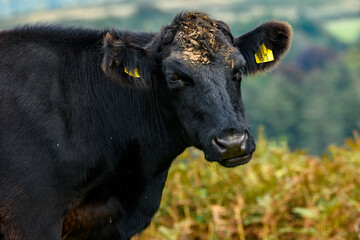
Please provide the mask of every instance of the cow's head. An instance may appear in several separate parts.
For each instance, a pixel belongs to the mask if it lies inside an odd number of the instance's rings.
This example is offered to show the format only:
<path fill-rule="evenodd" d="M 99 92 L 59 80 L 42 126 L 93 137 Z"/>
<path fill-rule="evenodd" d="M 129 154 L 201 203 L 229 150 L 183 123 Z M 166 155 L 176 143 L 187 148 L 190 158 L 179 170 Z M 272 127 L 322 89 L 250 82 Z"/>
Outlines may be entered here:
<path fill-rule="evenodd" d="M 292 32 L 290 27 L 287 23 L 275 21 L 266 22 L 257 28 L 237 38 L 233 37 L 228 26 L 224 22 L 211 19 L 206 14 L 195 12 L 184 12 L 175 17 L 171 25 L 166 26 L 145 46 L 140 46 L 139 40 L 113 36 L 109 34 L 105 37 L 104 44 L 105 54 L 102 67 L 107 75 L 120 84 L 126 86 L 149 88 L 155 91 L 163 109 L 165 118 L 172 121 L 182 138 L 190 144 L 203 150 L 207 160 L 219 162 L 222 166 L 231 167 L 248 162 L 255 149 L 255 144 L 248 125 L 245 119 L 245 111 L 241 95 L 241 84 L 242 76 L 256 73 L 273 67 L 288 49 Z"/>

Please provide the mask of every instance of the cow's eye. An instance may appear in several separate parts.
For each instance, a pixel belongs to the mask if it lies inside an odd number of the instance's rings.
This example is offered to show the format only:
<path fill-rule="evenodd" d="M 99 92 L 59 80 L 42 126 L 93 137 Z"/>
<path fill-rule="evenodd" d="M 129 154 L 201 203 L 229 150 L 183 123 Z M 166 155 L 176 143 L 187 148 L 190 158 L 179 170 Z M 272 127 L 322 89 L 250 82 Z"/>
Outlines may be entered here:
<path fill-rule="evenodd" d="M 178 76 L 180 75 L 174 74 L 173 74 L 169 76 L 167 82 L 168 80 L 168 84 L 171 89 L 179 89 L 185 86 L 185 84 L 183 80 Z"/>
<path fill-rule="evenodd" d="M 172 84 L 176 84 L 180 82 L 181 82 L 181 80 L 179 76 L 175 74 L 169 79 L 169 82 Z"/>
<path fill-rule="evenodd" d="M 167 83 L 169 88 L 174 89 L 180 89 L 186 86 L 189 86 L 194 84 L 191 78 L 187 75 L 183 73 L 184 74 L 180 74 L 176 72 L 172 71 L 167 71 L 166 73 L 166 77 Z"/>

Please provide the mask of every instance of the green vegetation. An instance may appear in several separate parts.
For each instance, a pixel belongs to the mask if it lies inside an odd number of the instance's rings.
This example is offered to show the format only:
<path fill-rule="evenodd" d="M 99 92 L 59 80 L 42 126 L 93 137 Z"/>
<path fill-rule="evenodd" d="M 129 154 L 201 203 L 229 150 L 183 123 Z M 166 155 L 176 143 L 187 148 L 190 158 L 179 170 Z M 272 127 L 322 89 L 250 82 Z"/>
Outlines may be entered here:
<path fill-rule="evenodd" d="M 348 19 L 341 19 L 327 22 L 325 26 L 326 29 L 337 38 L 341 41 L 342 41 L 349 44 L 354 43 L 360 38 L 360 18 L 352 18 Z"/>
<path fill-rule="evenodd" d="M 344 138 L 351 136 L 353 129 L 360 129 L 360 101 L 359 60 L 360 56 L 356 56 L 359 51 L 355 49 L 351 49 L 341 56 L 327 49 L 315 47 L 303 52 L 295 62 L 282 63 L 277 70 L 270 74 L 258 76 L 253 79 L 244 79 L 243 84 L 244 94 L 244 101 L 247 108 L 247 117 L 252 126 L 264 125 L 268 136 L 274 140 L 285 136 L 292 149 L 308 149 L 313 154 L 320 154 L 326 151 L 327 147 L 330 143 L 341 144 Z"/>
<path fill-rule="evenodd" d="M 187 239 L 209 239 L 213 240 L 232 239 L 295 239 L 300 240 L 319 239 L 360 239 L 360 136 L 355 132 L 353 139 L 347 140 L 344 147 L 330 146 L 328 154 L 318 157 L 311 157 L 301 151 L 291 152 L 283 141 L 277 144 L 269 142 L 260 134 L 258 142 L 258 148 L 252 161 L 245 166 L 229 169 L 225 169 L 214 163 L 207 163 L 199 151 L 192 149 L 185 152 L 177 159 L 170 170 L 169 176 L 163 193 L 163 197 L 160 209 L 155 216 L 151 225 L 138 239 L 178 240 Z"/>

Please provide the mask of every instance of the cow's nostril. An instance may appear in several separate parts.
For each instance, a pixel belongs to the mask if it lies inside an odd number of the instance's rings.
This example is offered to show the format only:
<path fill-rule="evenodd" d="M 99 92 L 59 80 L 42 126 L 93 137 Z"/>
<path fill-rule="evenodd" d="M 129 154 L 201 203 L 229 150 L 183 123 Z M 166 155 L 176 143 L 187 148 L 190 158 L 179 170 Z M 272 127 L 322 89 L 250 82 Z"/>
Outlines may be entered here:
<path fill-rule="evenodd" d="M 224 159 L 228 159 L 241 156 L 245 154 L 247 149 L 247 145 L 248 139 L 249 137 L 247 132 L 246 131 L 242 134 L 235 134 L 237 133 L 223 135 L 220 137 L 213 137 L 212 140 L 212 144 L 215 149 L 219 152 L 223 160 Z"/>
<path fill-rule="evenodd" d="M 214 148 L 215 146 L 215 150 L 216 149 L 221 153 L 226 151 L 227 149 L 226 142 L 225 145 L 223 141 L 218 139 L 217 137 L 213 137 L 212 140 L 212 144 Z"/>
<path fill-rule="evenodd" d="M 245 153 L 246 149 L 246 145 L 248 138 L 248 134 L 246 130 L 242 136 L 243 140 L 242 141 L 241 148 Z"/>

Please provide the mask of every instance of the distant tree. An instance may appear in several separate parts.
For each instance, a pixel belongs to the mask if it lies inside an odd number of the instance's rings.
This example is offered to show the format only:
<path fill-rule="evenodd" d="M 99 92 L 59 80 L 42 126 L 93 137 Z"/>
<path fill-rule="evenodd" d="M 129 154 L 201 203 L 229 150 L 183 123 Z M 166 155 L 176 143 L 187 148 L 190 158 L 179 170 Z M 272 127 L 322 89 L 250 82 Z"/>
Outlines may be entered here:
<path fill-rule="evenodd" d="M 338 54 L 333 50 L 327 47 L 323 47 L 311 46 L 298 53 L 298 56 L 296 60 L 300 68 L 306 71 L 309 71 L 315 68 L 321 68 L 323 67 L 329 62 L 336 60 Z"/>
<path fill-rule="evenodd" d="M 315 62 L 304 70 L 301 66 L 302 62 L 294 62 L 285 64 L 273 73 L 264 75 L 250 80 L 245 79 L 243 83 L 244 101 L 248 108 L 247 117 L 253 129 L 263 125 L 267 136 L 272 139 L 286 138 L 290 147 L 294 149 L 309 149 L 310 153 L 319 154 L 325 152 L 328 145 L 333 143 L 342 145 L 344 138 L 351 137 L 354 130 L 360 131 L 360 92 L 359 69 L 354 66 L 353 57 L 342 56 L 330 57 L 334 53 L 320 52 L 329 60 L 319 65 Z M 307 57 L 311 58 L 310 50 Z"/>

